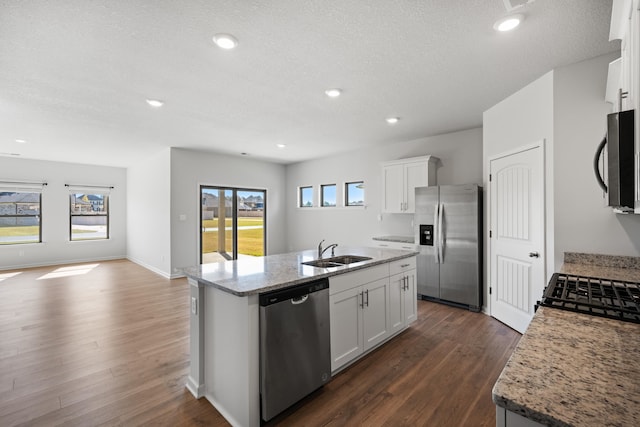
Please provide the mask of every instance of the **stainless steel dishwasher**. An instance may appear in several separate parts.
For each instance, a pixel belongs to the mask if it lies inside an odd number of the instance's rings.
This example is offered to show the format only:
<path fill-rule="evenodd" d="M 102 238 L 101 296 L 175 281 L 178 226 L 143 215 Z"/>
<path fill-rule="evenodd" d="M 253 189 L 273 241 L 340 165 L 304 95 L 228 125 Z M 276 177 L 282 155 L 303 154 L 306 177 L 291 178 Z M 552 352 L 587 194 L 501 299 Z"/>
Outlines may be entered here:
<path fill-rule="evenodd" d="M 330 335 L 329 314 L 329 283 L 327 278 L 260 295 L 260 373 L 261 415 L 263 420 L 267 421 L 329 381 L 331 377 Z"/>

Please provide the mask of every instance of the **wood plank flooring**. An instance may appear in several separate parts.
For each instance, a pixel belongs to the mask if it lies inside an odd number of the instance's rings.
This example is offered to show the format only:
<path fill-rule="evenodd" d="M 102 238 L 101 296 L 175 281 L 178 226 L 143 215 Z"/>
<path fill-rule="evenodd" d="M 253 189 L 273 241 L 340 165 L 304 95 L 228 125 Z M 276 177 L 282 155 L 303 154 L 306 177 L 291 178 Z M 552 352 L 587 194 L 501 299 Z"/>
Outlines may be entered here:
<path fill-rule="evenodd" d="M 168 280 L 126 260 L 120 260 L 0 272 L 0 426 L 126 426 L 149 425 L 172 426 L 227 426 L 227 422 L 205 399 L 197 400 L 185 389 L 189 361 L 188 346 L 189 304 L 187 279 Z M 419 319 L 410 329 L 339 374 L 324 387 L 272 421 L 269 425 L 300 426 L 386 425 L 391 426 L 495 426 L 495 410 L 489 392 L 520 337 L 518 333 L 485 315 L 419 300 Z"/>

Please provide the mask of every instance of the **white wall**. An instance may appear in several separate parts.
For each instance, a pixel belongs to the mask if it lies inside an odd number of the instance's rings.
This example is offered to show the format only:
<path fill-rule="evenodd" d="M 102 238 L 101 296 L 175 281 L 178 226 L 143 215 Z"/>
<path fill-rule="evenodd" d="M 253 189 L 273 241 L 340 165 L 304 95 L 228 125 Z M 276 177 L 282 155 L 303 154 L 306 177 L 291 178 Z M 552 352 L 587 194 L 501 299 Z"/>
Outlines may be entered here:
<path fill-rule="evenodd" d="M 127 258 L 157 273 L 169 277 L 171 269 L 170 210 L 170 187 L 171 183 L 170 158 L 171 151 L 167 148 L 137 163 L 127 169 L 128 192 L 127 197 L 127 227 L 128 231 L 127 246 Z"/>
<path fill-rule="evenodd" d="M 277 164 L 218 154 L 211 154 L 183 149 L 173 148 L 171 154 L 171 273 L 176 276 L 178 268 L 199 264 L 199 212 L 200 204 L 199 195 L 200 185 L 263 189 L 267 190 L 267 254 L 285 253 L 286 237 L 289 228 L 285 221 L 285 166 Z M 186 220 L 180 220 L 180 215 L 184 215 Z"/>
<path fill-rule="evenodd" d="M 378 219 L 381 211 L 382 175 L 380 162 L 424 155 L 432 155 L 441 158 L 437 171 L 437 184 L 447 184 L 482 183 L 482 130 L 477 128 L 469 130 L 384 146 L 372 147 L 334 156 L 294 164 L 287 166 L 286 181 L 286 205 L 288 236 L 287 247 L 289 251 L 315 248 L 323 238 L 327 243 L 337 243 L 342 246 L 371 245 L 371 237 L 383 235 L 413 235 L 412 214 L 384 214 Z M 365 207 L 297 208 L 297 194 L 299 186 L 314 186 L 314 196 L 318 193 L 320 184 L 338 184 L 338 201 L 343 200 L 342 192 L 345 182 L 362 180 L 365 184 Z"/>
<path fill-rule="evenodd" d="M 488 188 L 489 159 L 499 155 L 534 143 L 541 140 L 545 140 L 545 167 L 546 189 L 545 199 L 547 236 L 546 240 L 547 274 L 552 274 L 554 253 L 553 234 L 554 227 L 553 220 L 553 184 L 554 180 L 553 171 L 554 124 L 553 109 L 553 90 L 554 72 L 551 71 L 486 111 L 483 115 L 483 151 L 484 187 Z M 484 273 L 485 271 L 484 302 L 490 301 L 486 277 L 488 273 L 489 238 L 485 242 Z M 489 235 L 489 205 L 488 192 L 485 190 L 485 236 Z"/>
<path fill-rule="evenodd" d="M 0 179 L 49 183 L 43 190 L 41 210 L 42 214 L 42 243 L 11 245 L 0 245 L 0 269 L 19 268 L 44 265 L 123 258 L 126 254 L 126 200 L 127 186 L 125 169 L 111 167 L 0 157 Z M 65 184 L 113 186 L 110 196 L 109 216 L 110 228 L 110 238 L 106 240 L 84 241 L 71 242 L 69 236 L 70 219 L 69 214 L 69 192 Z"/>
<path fill-rule="evenodd" d="M 625 215 L 615 214 L 605 204 L 602 191 L 597 184 L 592 167 L 593 158 L 596 148 L 606 132 L 606 115 L 612 111 L 611 105 L 604 102 L 608 65 L 618 54 L 603 56 L 557 69 L 554 78 L 554 98 L 555 148 L 554 152 L 555 194 L 555 267 L 561 266 L 564 251 L 634 256 L 640 256 L 640 215 Z"/>

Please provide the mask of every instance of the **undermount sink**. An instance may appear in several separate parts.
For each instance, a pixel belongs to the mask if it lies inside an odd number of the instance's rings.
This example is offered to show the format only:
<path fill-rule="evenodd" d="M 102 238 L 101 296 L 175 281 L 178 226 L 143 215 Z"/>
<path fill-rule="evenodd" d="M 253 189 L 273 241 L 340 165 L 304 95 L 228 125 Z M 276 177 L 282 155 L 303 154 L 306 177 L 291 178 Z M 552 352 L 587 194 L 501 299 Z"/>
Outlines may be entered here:
<path fill-rule="evenodd" d="M 318 260 L 309 261 L 307 262 L 303 262 L 302 264 L 320 268 L 337 267 L 343 266 L 344 264 L 333 262 L 322 259 L 318 259 Z"/>
<path fill-rule="evenodd" d="M 321 268 L 338 267 L 353 263 L 364 261 L 372 259 L 373 258 L 368 257 L 353 255 L 343 255 L 324 259 L 320 259 L 304 262 L 302 264 Z"/>

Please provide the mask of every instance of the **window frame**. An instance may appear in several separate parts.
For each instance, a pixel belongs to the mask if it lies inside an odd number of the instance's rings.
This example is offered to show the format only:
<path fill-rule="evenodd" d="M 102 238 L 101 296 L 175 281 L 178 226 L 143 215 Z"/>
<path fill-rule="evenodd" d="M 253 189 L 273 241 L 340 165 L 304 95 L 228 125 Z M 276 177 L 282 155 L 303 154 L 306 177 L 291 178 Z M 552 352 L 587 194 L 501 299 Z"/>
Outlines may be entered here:
<path fill-rule="evenodd" d="M 314 201 L 314 187 L 312 186 L 301 186 L 299 187 L 298 188 L 298 207 L 301 208 L 311 208 L 315 206 Z M 311 191 L 311 195 L 310 199 L 311 205 L 307 205 L 303 204 L 304 199 L 303 194 L 303 190 L 305 190 L 308 189 Z"/>
<path fill-rule="evenodd" d="M 344 187 L 344 206 L 347 207 L 361 207 L 365 206 L 364 180 L 359 180 L 361 181 L 353 181 L 345 182 Z M 349 201 L 349 186 L 354 184 L 361 184 L 363 187 L 362 194 L 363 192 L 362 203 L 363 204 L 350 204 Z"/>
<path fill-rule="evenodd" d="M 338 203 L 338 195 L 337 191 L 338 187 L 337 184 L 322 184 L 320 187 L 320 207 L 327 208 L 337 207 Z M 333 205 L 325 205 L 325 188 L 330 188 L 328 187 L 333 187 L 335 190 L 335 201 Z"/>
<path fill-rule="evenodd" d="M 69 242 L 75 242 L 105 240 L 110 240 L 110 194 L 101 192 L 86 192 L 70 191 L 69 198 Z M 106 233 L 105 237 L 83 238 L 84 239 L 73 238 L 73 217 L 106 217 Z M 94 196 L 98 195 L 103 197 L 104 213 L 94 213 L 90 214 L 74 213 L 73 210 L 74 200 L 77 194 L 81 194 L 84 196 Z"/>
<path fill-rule="evenodd" d="M 1 192 L 11 193 L 18 194 L 38 194 L 38 214 L 17 214 L 17 204 L 20 202 L 16 202 L 16 213 L 10 215 L 0 214 L 0 218 L 34 218 L 37 220 L 38 232 L 38 241 L 11 241 L 4 243 L 0 244 L 0 246 L 6 246 L 20 244 L 27 244 L 42 243 L 42 192 L 36 191 L 21 190 L 19 191 L 0 191 Z"/>

